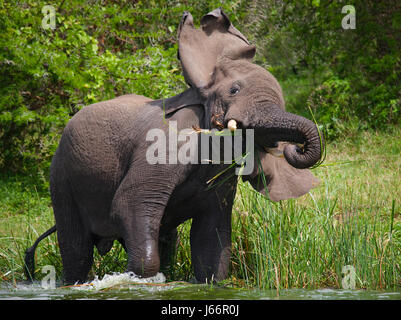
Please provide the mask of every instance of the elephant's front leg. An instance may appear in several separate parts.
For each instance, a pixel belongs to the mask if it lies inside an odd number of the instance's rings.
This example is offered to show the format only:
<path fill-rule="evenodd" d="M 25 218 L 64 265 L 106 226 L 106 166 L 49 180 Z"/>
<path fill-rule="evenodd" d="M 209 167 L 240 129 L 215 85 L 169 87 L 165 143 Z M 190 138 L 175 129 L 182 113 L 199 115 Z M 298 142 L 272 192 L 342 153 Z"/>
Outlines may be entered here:
<path fill-rule="evenodd" d="M 201 282 L 220 281 L 227 277 L 229 267 L 231 252 L 231 207 L 221 210 L 218 203 L 214 210 L 203 212 L 193 219 L 190 236 L 192 261 L 196 279 Z"/>
<path fill-rule="evenodd" d="M 160 261 L 158 245 L 158 225 L 160 220 L 159 213 L 152 219 L 142 216 L 136 221 L 126 225 L 125 240 L 127 247 L 128 260 L 127 263 L 127 271 L 133 271 L 135 274 L 145 278 L 153 276 L 160 270 Z"/>
<path fill-rule="evenodd" d="M 149 210 L 145 205 L 137 205 L 132 207 L 125 212 L 121 212 L 123 216 L 119 218 L 128 259 L 127 264 L 127 271 L 132 271 L 137 275 L 143 277 L 150 277 L 155 275 L 159 270 L 160 266 L 160 262 L 158 244 L 159 226 L 163 208 Z"/>
<path fill-rule="evenodd" d="M 133 271 L 137 276 L 146 277 L 154 276 L 160 270 L 159 243 L 159 233 L 160 223 L 167 203 L 170 195 L 175 186 L 172 178 L 164 181 L 155 181 L 150 178 L 144 183 L 133 173 L 128 173 L 119 187 L 113 201 L 113 214 L 118 221 L 124 242 L 128 257 L 127 271 Z"/>

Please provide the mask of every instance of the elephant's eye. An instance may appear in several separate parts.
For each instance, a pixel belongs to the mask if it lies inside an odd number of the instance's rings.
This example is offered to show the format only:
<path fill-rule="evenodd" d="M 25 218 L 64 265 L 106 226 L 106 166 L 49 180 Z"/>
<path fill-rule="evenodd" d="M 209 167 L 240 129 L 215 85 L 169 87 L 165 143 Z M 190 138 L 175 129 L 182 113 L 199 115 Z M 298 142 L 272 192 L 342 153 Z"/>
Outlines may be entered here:
<path fill-rule="evenodd" d="M 239 91 L 239 87 L 237 86 L 232 87 L 230 89 L 230 94 L 232 95 L 236 95 Z"/>

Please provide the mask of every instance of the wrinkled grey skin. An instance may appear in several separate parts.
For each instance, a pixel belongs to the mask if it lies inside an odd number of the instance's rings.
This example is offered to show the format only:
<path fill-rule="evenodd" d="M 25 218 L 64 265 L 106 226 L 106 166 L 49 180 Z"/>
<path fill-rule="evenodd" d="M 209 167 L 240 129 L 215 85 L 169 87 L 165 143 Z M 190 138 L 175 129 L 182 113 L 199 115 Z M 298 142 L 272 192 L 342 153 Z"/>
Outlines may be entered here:
<path fill-rule="evenodd" d="M 216 10 L 202 18 L 201 29 L 193 28 L 191 16 L 186 12 L 180 26 L 179 53 L 185 77 L 191 88 L 179 95 L 166 100 L 153 101 L 142 96 L 128 95 L 84 107 L 67 124 L 52 162 L 50 177 L 51 194 L 64 273 L 64 282 L 69 283 L 85 281 L 93 260 L 93 249 L 95 245 L 101 254 L 107 254 L 114 240 L 119 240 L 127 251 L 128 257 L 127 270 L 143 277 L 149 277 L 168 267 L 176 244 L 176 227 L 187 219 L 193 218 L 190 236 L 192 263 L 197 281 L 222 280 L 227 276 L 231 249 L 231 212 L 236 190 L 237 180 L 232 168 L 219 177 L 220 185 L 209 189 L 206 182 L 229 165 L 171 164 L 150 165 L 146 160 L 146 150 L 152 142 L 146 141 L 145 136 L 150 129 L 161 128 L 168 134 L 168 121 L 177 121 L 178 130 L 195 127 L 208 128 L 220 128 L 233 118 L 241 129 L 254 129 L 261 167 L 256 165 L 253 174 L 242 178 L 250 181 L 253 187 L 267 195 L 274 201 L 301 196 L 316 184 L 308 169 L 319 160 L 322 152 L 317 129 L 309 120 L 285 112 L 281 88 L 273 76 L 264 69 L 250 62 L 255 50 L 231 24 L 222 11 Z M 284 157 L 273 156 L 263 148 L 275 148 L 283 153 Z M 262 170 L 266 177 L 268 191 L 260 181 Z M 198 35 L 206 49 L 205 53 L 199 47 Z M 304 144 L 303 152 L 291 142 Z M 221 45 L 225 38 L 230 45 Z M 197 61 L 204 65 L 196 66 Z"/>

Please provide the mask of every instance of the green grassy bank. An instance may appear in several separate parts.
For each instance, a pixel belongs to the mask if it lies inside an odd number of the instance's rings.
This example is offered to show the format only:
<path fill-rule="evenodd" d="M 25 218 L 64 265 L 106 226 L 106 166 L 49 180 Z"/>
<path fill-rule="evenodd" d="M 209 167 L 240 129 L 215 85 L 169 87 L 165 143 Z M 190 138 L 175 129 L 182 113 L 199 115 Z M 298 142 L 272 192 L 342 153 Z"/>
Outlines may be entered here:
<path fill-rule="evenodd" d="M 233 213 L 233 250 L 230 277 L 224 284 L 265 288 L 301 288 L 342 287 L 342 271 L 345 266 L 354 266 L 356 273 L 356 287 L 374 289 L 399 289 L 401 285 L 401 158 L 401 128 L 394 128 L 386 132 L 364 131 L 328 144 L 326 162 L 312 171 L 321 180 L 321 184 L 306 195 L 298 199 L 272 203 L 256 192 L 246 183 L 239 185 Z M 0 181 L 0 281 L 14 282 L 23 279 L 23 260 L 24 250 L 31 245 L 38 236 L 54 224 L 48 192 L 37 190 L 29 177 L 1 176 Z M 187 280 L 191 278 L 190 253 L 188 236 L 189 222 L 180 227 L 181 235 L 175 265 L 167 276 L 169 280 Z M 41 242 L 36 253 L 36 276 L 40 280 L 42 266 L 50 264 L 56 266 L 57 275 L 61 278 L 61 260 L 58 250 L 56 236 L 52 235 Z M 90 275 L 101 275 L 115 271 L 124 272 L 126 255 L 121 246 L 116 244 L 108 255 L 101 257 L 95 252 L 95 262 Z"/>

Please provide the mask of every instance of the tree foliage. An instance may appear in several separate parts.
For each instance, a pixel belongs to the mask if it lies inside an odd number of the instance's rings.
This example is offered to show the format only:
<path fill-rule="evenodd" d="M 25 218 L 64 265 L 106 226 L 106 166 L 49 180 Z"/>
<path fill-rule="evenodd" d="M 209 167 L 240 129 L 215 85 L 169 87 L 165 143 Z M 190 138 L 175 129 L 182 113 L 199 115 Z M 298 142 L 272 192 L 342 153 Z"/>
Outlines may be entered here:
<path fill-rule="evenodd" d="M 308 103 L 317 113 L 317 118 L 328 130 L 329 137 L 333 138 L 341 134 L 339 119 L 349 119 L 357 117 L 361 128 L 371 127 L 381 129 L 390 124 L 399 124 L 401 115 L 401 3 L 395 0 L 375 1 L 356 0 L 351 2 L 355 9 L 355 29 L 343 29 L 342 20 L 347 17 L 341 10 L 350 1 L 312 0 L 297 1 L 293 0 L 285 1 L 268 0 L 254 2 L 250 11 L 249 32 L 260 49 L 259 62 L 264 63 L 283 81 L 293 81 L 294 85 L 290 86 L 290 90 L 300 84 L 306 87 L 295 100 L 291 91 L 285 94 L 291 98 L 289 107 L 298 111 L 307 110 Z M 307 83 L 300 81 L 302 78 L 308 79 Z M 344 90 L 339 89 L 345 85 Z"/>
<path fill-rule="evenodd" d="M 185 88 L 177 55 L 176 34 L 182 11 L 189 10 L 197 22 L 202 15 L 221 6 L 234 23 L 258 48 L 256 62 L 268 68 L 282 83 L 289 110 L 309 116 L 308 105 L 314 112 L 319 122 L 326 127 L 330 139 L 340 135 L 349 122 L 357 122 L 358 127 L 382 128 L 391 123 L 399 124 L 401 111 L 401 5 L 397 0 L 375 1 L 353 0 L 356 11 L 356 29 L 345 30 L 340 26 L 344 15 L 340 12 L 346 1 L 305 0 L 301 1 L 247 0 L 230 2 L 212 1 L 99 1 L 58 0 L 52 4 L 56 11 L 56 29 L 42 28 L 42 9 L 48 2 L 39 0 L 11 1 L 0 1 L 0 171 L 19 172 L 42 177 L 45 182 L 51 158 L 57 146 L 62 129 L 71 117 L 84 106 L 123 94 L 134 93 L 156 98 L 174 95 Z"/>

